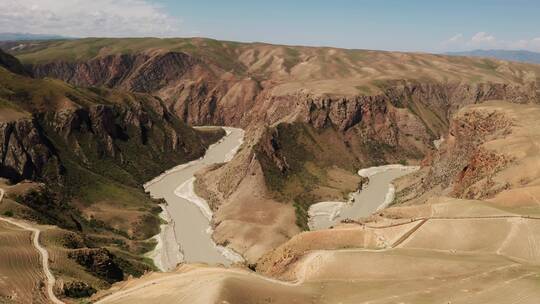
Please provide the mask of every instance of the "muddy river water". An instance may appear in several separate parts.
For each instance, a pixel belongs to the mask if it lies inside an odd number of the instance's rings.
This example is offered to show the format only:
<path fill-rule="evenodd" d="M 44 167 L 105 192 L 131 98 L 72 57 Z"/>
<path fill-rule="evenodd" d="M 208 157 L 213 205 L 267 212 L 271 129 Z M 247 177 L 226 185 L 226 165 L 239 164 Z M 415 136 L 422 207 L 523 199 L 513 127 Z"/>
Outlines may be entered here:
<path fill-rule="evenodd" d="M 208 165 L 230 161 L 243 142 L 244 131 L 239 128 L 225 128 L 227 135 L 218 142 L 209 147 L 204 157 L 173 168 L 145 184 L 145 189 L 154 198 L 163 198 L 167 203 L 162 205 L 163 211 L 160 215 L 166 223 L 162 225 L 160 234 L 155 237 L 158 243 L 154 251 L 149 254 L 158 268 L 164 271 L 171 270 L 180 262 L 202 262 L 210 264 L 223 264 L 228 265 L 234 262 L 243 261 L 242 257 L 230 249 L 225 247 L 216 245 L 211 237 L 212 231 L 210 224 L 212 213 L 205 200 L 197 196 L 193 190 L 194 176 L 195 172 Z"/>

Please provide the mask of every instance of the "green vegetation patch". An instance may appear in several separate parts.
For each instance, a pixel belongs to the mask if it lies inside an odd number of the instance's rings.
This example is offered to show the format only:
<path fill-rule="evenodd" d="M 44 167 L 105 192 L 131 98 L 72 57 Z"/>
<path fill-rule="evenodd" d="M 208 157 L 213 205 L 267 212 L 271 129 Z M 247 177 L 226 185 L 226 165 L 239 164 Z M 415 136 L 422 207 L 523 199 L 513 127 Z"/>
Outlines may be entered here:
<path fill-rule="evenodd" d="M 315 129 L 307 124 L 301 123 L 282 123 L 268 130 L 259 143 L 255 150 L 262 167 L 266 183 L 278 201 L 292 202 L 296 210 L 297 224 L 301 229 L 307 229 L 307 211 L 310 205 L 323 199 L 317 191 L 321 186 L 334 189 L 336 193 L 348 193 L 356 189 L 336 189 L 329 182 L 328 171 L 335 166 L 347 171 L 354 175 L 359 165 L 358 161 L 343 142 L 343 138 L 333 128 Z"/>

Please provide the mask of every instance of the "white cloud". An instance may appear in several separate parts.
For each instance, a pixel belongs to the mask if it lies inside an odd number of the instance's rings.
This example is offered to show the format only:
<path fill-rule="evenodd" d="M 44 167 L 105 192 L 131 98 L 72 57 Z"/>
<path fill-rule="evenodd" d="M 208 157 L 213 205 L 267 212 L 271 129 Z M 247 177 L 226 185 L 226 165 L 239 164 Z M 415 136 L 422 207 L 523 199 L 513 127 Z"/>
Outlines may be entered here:
<path fill-rule="evenodd" d="M 441 47 L 445 49 L 451 48 L 456 45 L 462 43 L 464 38 L 463 34 L 459 33 L 455 35 L 446 40 L 441 43 Z"/>
<path fill-rule="evenodd" d="M 58 34 L 77 37 L 97 36 L 103 37 L 142 36 L 172 36 L 180 34 L 180 20 L 171 16 L 161 7 L 146 0 L 0 0 L 0 31 L 5 32 L 26 32 L 40 34 Z"/>
<path fill-rule="evenodd" d="M 447 43 L 454 43 L 462 40 L 463 38 L 463 34 L 459 33 L 452 37 L 447 40 Z"/>
<path fill-rule="evenodd" d="M 440 44 L 440 48 L 444 51 L 462 50 L 481 49 L 521 49 L 535 51 L 540 51 L 540 37 L 529 39 L 521 39 L 513 41 L 509 41 L 497 39 L 495 36 L 486 32 L 478 32 L 467 39 L 463 34 L 457 34 L 444 41 Z"/>
<path fill-rule="evenodd" d="M 528 40 L 521 40 L 514 42 L 509 43 L 507 48 L 512 49 L 522 49 L 536 51 L 540 51 L 540 37 L 539 37 Z"/>
<path fill-rule="evenodd" d="M 495 41 L 495 37 L 492 35 L 488 34 L 485 32 L 477 32 L 471 39 L 471 41 L 474 43 L 492 43 Z"/>

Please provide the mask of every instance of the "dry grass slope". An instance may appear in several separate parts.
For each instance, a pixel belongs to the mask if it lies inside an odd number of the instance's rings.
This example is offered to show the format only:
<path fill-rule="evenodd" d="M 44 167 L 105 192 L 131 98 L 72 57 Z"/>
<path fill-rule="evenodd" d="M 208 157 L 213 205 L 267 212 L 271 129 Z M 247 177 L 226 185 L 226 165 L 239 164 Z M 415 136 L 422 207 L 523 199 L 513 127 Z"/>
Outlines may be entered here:
<path fill-rule="evenodd" d="M 45 276 L 42 270 L 40 256 L 37 250 L 32 246 L 32 233 L 10 224 L 0 221 L 0 262 L 0 302 L 5 301 L 9 303 L 49 303 L 44 288 Z"/>
<path fill-rule="evenodd" d="M 176 38 L 168 39 L 146 38 L 88 38 L 75 40 L 42 42 L 29 48 L 18 51 L 14 54 L 25 64 L 41 64 L 56 61 L 79 62 L 109 55 L 166 52 L 184 52 L 202 60 L 224 71 L 229 71 L 241 78 L 250 77 L 260 81 L 272 79 L 272 83 L 262 83 L 263 86 L 273 86 L 272 95 L 284 95 L 306 90 L 316 94 L 324 93 L 342 95 L 374 95 L 396 80 L 406 80 L 426 83 L 433 82 L 446 83 L 450 82 L 477 83 L 492 82 L 522 84 L 536 81 L 536 74 L 540 71 L 540 67 L 536 65 L 502 61 L 493 59 L 437 55 L 421 53 L 409 53 L 310 47 L 276 45 L 257 43 L 241 43 L 199 38 Z"/>

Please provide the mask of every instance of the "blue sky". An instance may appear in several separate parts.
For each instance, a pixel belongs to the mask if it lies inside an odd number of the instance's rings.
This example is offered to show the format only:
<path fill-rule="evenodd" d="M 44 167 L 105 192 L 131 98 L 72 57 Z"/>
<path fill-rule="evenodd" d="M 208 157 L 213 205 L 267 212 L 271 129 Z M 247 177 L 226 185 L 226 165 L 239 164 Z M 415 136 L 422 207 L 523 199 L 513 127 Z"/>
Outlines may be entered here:
<path fill-rule="evenodd" d="M 354 0 L 254 1 L 239 0 L 233 1 L 185 1 L 157 0 L 183 21 L 184 30 L 193 34 L 224 39 L 247 41 L 260 41 L 290 44 L 327 45 L 351 48 L 359 48 L 401 50 L 423 50 L 430 51 L 467 48 L 466 42 L 479 32 L 484 32 L 500 41 L 512 42 L 540 37 L 540 1 L 510 0 L 429 1 L 425 0 L 382 0 L 376 1 Z M 452 45 L 444 42 L 460 34 L 463 42 Z"/>
<path fill-rule="evenodd" d="M 238 41 L 259 41 L 272 43 L 374 49 L 439 52 L 443 51 L 485 48 L 527 49 L 540 51 L 540 1 L 522 0 L 449 0 L 445 1 L 433 0 L 371 0 L 327 0 L 269 0 L 265 1 L 229 0 L 203 0 L 193 1 L 175 0 L 2 0 L 0 4 L 0 28 L 17 31 L 75 36 L 163 36 L 199 36 Z"/>

